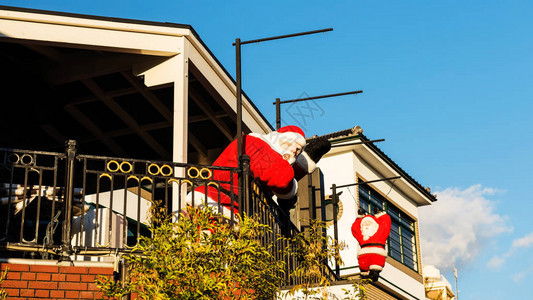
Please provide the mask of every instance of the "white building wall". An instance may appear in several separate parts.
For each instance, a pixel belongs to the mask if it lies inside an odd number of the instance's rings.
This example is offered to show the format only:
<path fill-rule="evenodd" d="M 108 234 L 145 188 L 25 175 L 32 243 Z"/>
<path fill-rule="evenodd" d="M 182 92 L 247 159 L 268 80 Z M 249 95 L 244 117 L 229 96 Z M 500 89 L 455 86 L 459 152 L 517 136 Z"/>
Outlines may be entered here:
<path fill-rule="evenodd" d="M 371 183 L 376 189 L 380 191 L 384 194 L 390 199 L 400 208 L 415 218 L 417 218 L 418 214 L 418 209 L 414 202 L 410 200 L 407 196 L 394 186 L 394 181 L 392 180 L 390 181 L 382 181 Z M 355 167 L 355 171 L 367 181 L 376 180 L 376 179 L 385 178 L 391 176 L 384 176 L 380 174 L 365 161 L 359 157 L 354 154 Z"/>
<path fill-rule="evenodd" d="M 318 164 L 324 175 L 324 179 L 325 195 L 331 194 L 331 184 L 342 185 L 355 183 L 357 179 L 356 173 L 368 181 L 389 177 L 380 175 L 370 164 L 359 157 L 352 151 L 348 151 L 330 156 L 324 157 Z M 340 252 L 344 264 L 341 268 L 340 276 L 359 273 L 357 258 L 357 252 L 359 249 L 359 244 L 353 236 L 351 232 L 351 227 L 357 215 L 358 206 L 357 199 L 358 198 L 356 186 L 338 189 L 337 193 L 341 191 L 343 192 L 339 197 L 343 207 L 343 211 L 342 215 L 338 221 L 338 229 L 339 241 L 347 244 L 348 248 Z M 386 264 L 384 269 L 381 273 L 380 283 L 389 289 L 398 293 L 408 299 L 425 299 L 423 284 L 404 272 L 389 264 Z M 371 184 L 394 202 L 394 204 L 415 218 L 418 216 L 417 207 L 414 202 L 398 189 L 393 186 L 390 181 L 379 181 Z M 334 236 L 333 225 L 328 227 L 328 234 Z"/>
<path fill-rule="evenodd" d="M 342 202 L 343 212 L 341 217 L 338 221 L 338 226 L 339 242 L 346 242 L 347 248 L 340 253 L 345 264 L 340 268 L 350 268 L 345 270 L 341 270 L 341 275 L 357 273 L 359 272 L 356 254 L 359 247 L 359 245 L 351 233 L 351 227 L 357 215 L 357 197 L 355 187 L 341 188 L 336 193 L 342 192 L 338 199 Z M 347 152 L 335 156 L 325 157 L 319 161 L 318 166 L 324 175 L 324 191 L 326 195 L 332 194 L 331 188 L 332 184 L 341 185 L 355 183 L 356 179 L 354 170 L 356 165 L 355 157 L 352 152 Z M 328 235 L 334 236 L 333 225 L 328 227 Z"/>

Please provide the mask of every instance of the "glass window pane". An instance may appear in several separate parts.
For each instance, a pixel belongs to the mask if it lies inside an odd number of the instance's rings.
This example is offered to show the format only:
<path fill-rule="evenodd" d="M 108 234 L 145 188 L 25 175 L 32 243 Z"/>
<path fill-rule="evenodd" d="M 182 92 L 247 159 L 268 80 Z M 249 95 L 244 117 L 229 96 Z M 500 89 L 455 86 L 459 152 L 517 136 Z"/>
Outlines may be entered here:
<path fill-rule="evenodd" d="M 407 257 L 404 257 L 404 264 L 411 268 L 416 270 L 416 266 L 415 262 L 411 259 Z"/>
<path fill-rule="evenodd" d="M 367 213 L 371 212 L 370 211 L 370 207 L 368 202 L 360 198 L 359 201 L 359 207 L 365 211 Z"/>
<path fill-rule="evenodd" d="M 383 201 L 372 194 L 370 198 L 370 201 L 373 206 L 379 208 L 381 210 L 385 209 L 384 208 Z"/>
<path fill-rule="evenodd" d="M 362 184 L 359 188 L 359 206 L 364 209 L 367 213 L 374 213 L 374 208 L 385 209 L 391 218 L 391 229 L 386 248 L 388 255 L 416 271 L 418 258 L 417 255 L 415 229 L 415 221 L 399 209 L 389 202 L 379 193 L 370 187 Z"/>
<path fill-rule="evenodd" d="M 398 250 L 391 249 L 390 253 L 389 254 L 391 257 L 401 262 L 402 262 L 401 252 L 397 251 Z"/>
<path fill-rule="evenodd" d="M 369 192 L 368 188 L 367 190 L 364 186 L 359 186 L 359 196 L 361 200 L 361 198 L 367 200 L 370 198 Z"/>

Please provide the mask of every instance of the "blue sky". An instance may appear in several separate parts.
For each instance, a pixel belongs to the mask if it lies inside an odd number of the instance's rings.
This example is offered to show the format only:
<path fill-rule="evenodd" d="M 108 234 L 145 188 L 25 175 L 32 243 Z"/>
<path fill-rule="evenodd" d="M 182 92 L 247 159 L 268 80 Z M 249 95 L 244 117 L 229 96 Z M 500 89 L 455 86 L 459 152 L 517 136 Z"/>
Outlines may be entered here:
<path fill-rule="evenodd" d="M 533 110 L 533 37 L 532 1 L 273 1 L 100 1 L 47 0 L 43 1 L 1 0 L 2 5 L 145 20 L 190 24 L 231 74 L 235 73 L 235 56 L 232 44 L 237 37 L 245 40 L 332 27 L 334 31 L 323 34 L 243 46 L 243 88 L 267 118 L 274 124 L 274 98 L 291 99 L 306 95 L 312 96 L 363 89 L 363 94 L 313 102 L 321 111 L 306 119 L 306 135 L 323 134 L 360 125 L 370 139 L 386 138 L 378 146 L 419 182 L 438 194 L 440 200 L 430 207 L 420 209 L 424 262 L 437 264 L 449 281 L 453 282 L 452 266 L 458 267 L 460 299 L 525 299 L 529 293 L 533 278 L 533 223 L 530 213 L 533 209 L 531 192 L 533 167 L 531 117 Z M 281 112 L 288 123 L 295 110 Z"/>

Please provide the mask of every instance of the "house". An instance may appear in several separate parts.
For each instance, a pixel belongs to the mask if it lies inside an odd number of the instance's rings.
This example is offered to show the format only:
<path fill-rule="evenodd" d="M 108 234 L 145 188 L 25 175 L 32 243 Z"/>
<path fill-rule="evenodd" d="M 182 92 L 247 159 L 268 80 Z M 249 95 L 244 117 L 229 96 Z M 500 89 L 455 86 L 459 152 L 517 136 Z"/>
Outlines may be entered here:
<path fill-rule="evenodd" d="M 300 190 L 300 202 L 292 213 L 294 223 L 300 217 L 322 218 L 327 222 L 329 235 L 345 243 L 348 247 L 340 252 L 344 266 L 330 265 L 342 279 L 359 278 L 357 255 L 359 245 L 351 232 L 351 227 L 356 218 L 358 209 L 362 209 L 371 215 L 376 207 L 383 210 L 392 217 L 391 231 L 386 247 L 388 254 L 385 267 L 381 273 L 378 281 L 368 289 L 370 299 L 425 299 L 424 281 L 422 270 L 418 216 L 418 207 L 428 205 L 437 200 L 435 196 L 406 172 L 364 135 L 361 127 L 357 126 L 353 128 L 325 135 L 319 138 L 327 138 L 332 144 L 332 149 L 318 162 L 319 172 L 299 186 L 310 188 Z M 349 284 L 343 287 L 342 280 L 336 289 L 349 288 Z M 301 228 L 307 225 L 300 223 Z M 333 194 L 339 195 L 333 198 Z M 304 199 L 309 199 L 307 203 Z"/>
<path fill-rule="evenodd" d="M 425 265 L 423 268 L 423 272 L 425 288 L 426 295 L 427 299 L 436 300 L 457 300 L 456 296 L 453 291 L 451 285 L 445 277 L 441 274 L 439 269 L 432 265 Z"/>
<path fill-rule="evenodd" d="M 6 281 L 3 286 L 10 286 L 10 295 L 28 294 L 54 298 L 86 296 L 95 298 L 94 275 L 120 272 L 119 252 L 111 249 L 133 243 L 142 231 L 148 201 L 161 200 L 174 211 L 184 205 L 180 194 L 204 179 L 210 171 L 198 165 L 210 164 L 236 135 L 236 83 L 190 25 L 122 19 L 0 6 L 0 86 L 3 92 L 3 113 L 0 119 L 0 182 L 6 186 L 0 222 L 0 248 L 2 268 L 9 267 L 14 277 L 25 272 L 55 274 L 45 283 L 35 281 L 35 276 L 25 281 Z M 66 201 L 72 208 L 72 198 L 67 192 L 59 198 L 56 192 L 46 199 L 42 194 L 23 194 L 17 198 L 13 194 L 18 183 L 25 190 L 69 190 L 75 187 L 82 191 L 81 200 L 90 205 L 88 213 L 74 215 L 67 207 L 65 216 L 61 209 Z M 243 95 L 242 132 L 268 133 L 272 128 L 250 99 Z M 46 203 L 51 203 L 51 211 L 41 218 L 29 220 L 30 215 L 40 216 L 39 211 L 30 213 L 30 201 L 38 210 Z M 87 280 L 75 284 L 65 281 L 65 272 L 86 275 Z M 21 218 L 13 219 L 10 212 L 16 205 L 21 206 Z M 20 230 L 11 241 L 8 224 Z M 68 261 L 62 262 L 39 259 L 45 256 Z M 106 258 L 95 262 L 95 256 Z"/>
<path fill-rule="evenodd" d="M 0 219 L 0 261 L 14 273 L 4 284 L 12 295 L 58 298 L 99 297 L 93 280 L 96 274 L 121 275 L 120 255 L 126 246 L 131 246 L 143 231 L 144 217 L 150 202 L 158 200 L 175 212 L 184 206 L 183 194 L 193 187 L 218 183 L 209 181 L 211 170 L 207 167 L 237 134 L 236 89 L 234 81 L 190 25 L 102 17 L 0 6 L 0 62 L 2 66 L 0 85 L 4 95 L 4 113 L 0 121 L 0 184 L 5 187 L 4 215 Z M 322 175 L 318 172 L 301 183 L 301 192 L 310 192 L 294 214 L 325 218 L 330 224 L 329 234 L 345 241 L 350 248 L 341 253 L 346 265 L 332 267 L 340 278 L 346 279 L 357 276 L 356 243 L 348 229 L 359 207 L 371 211 L 374 206 L 381 205 L 393 218 L 393 231 L 388 247 L 390 257 L 378 283 L 369 288 L 373 299 L 424 299 L 417 217 L 417 207 L 431 204 L 435 198 L 372 143 L 354 144 L 369 141 L 360 131 L 351 129 L 326 136 L 335 147 L 319 164 Z M 267 133 L 273 129 L 251 100 L 243 96 L 242 132 Z M 44 217 L 28 221 L 25 202 L 32 202 L 38 211 L 45 200 L 42 194 L 23 194 L 18 198 L 13 198 L 14 185 L 23 190 L 65 190 L 61 195 L 54 192 L 46 198 L 52 207 Z M 15 240 L 9 240 L 10 208 L 21 205 L 20 233 Z M 338 190 L 339 198 L 326 198 L 331 192 L 330 186 L 369 182 Z M 251 192 L 251 196 L 264 205 L 270 204 L 263 194 Z M 72 203 L 74 189 L 79 190 L 79 204 Z M 26 229 L 35 233 L 30 241 L 23 239 Z M 80 280 L 68 283 L 68 274 L 77 274 Z M 80 212 L 72 215 L 72 207 L 77 205 Z M 377 181 L 394 176 L 399 179 Z M 342 280 L 335 288 L 343 288 Z"/>

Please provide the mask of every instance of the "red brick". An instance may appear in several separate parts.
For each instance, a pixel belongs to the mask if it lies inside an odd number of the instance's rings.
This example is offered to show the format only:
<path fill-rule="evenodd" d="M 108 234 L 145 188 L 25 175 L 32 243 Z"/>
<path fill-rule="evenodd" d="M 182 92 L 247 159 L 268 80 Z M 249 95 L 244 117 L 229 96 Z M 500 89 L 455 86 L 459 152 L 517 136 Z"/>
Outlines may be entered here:
<path fill-rule="evenodd" d="M 81 300 L 82 299 L 94 299 L 94 292 L 85 291 L 81 291 L 79 296 Z"/>
<path fill-rule="evenodd" d="M 114 270 L 113 269 L 113 268 L 94 267 L 92 267 L 90 268 L 89 269 L 89 274 L 107 275 L 112 275 Z"/>
<path fill-rule="evenodd" d="M 29 271 L 29 265 L 21 264 L 2 263 L 1 264 L 1 269 L 2 271 L 6 269 L 6 268 L 10 270 L 8 271 L 14 271 L 25 272 Z"/>
<path fill-rule="evenodd" d="M 81 280 L 81 276 L 78 274 L 67 274 L 66 277 L 66 281 L 75 282 L 80 282 Z"/>
<path fill-rule="evenodd" d="M 57 273 L 59 269 L 58 266 L 46 265 L 32 265 L 31 264 L 30 269 L 32 272 L 41 273 Z"/>
<path fill-rule="evenodd" d="M 94 292 L 94 299 L 102 299 L 104 297 L 104 293 L 102 292 Z M 131 299 L 133 299 L 132 297 Z"/>
<path fill-rule="evenodd" d="M 7 288 L 9 289 L 5 289 L 6 293 L 11 297 L 15 296 L 19 296 L 19 291 L 21 290 L 17 289 L 11 289 Z"/>
<path fill-rule="evenodd" d="M 17 272 L 13 272 L 9 271 L 7 274 L 6 279 L 19 280 L 20 280 L 21 276 L 21 273 Z"/>
<path fill-rule="evenodd" d="M 50 281 L 51 277 L 51 274 L 49 273 L 37 273 L 36 278 L 36 280 L 41 281 Z"/>
<path fill-rule="evenodd" d="M 35 290 L 31 289 L 24 289 L 20 290 L 20 296 L 25 297 L 33 297 L 35 292 Z"/>
<path fill-rule="evenodd" d="M 64 274 L 52 274 L 51 276 L 51 280 L 54 281 L 59 281 L 59 282 L 67 280 L 66 279 L 66 275 Z"/>
<path fill-rule="evenodd" d="M 53 282 L 35 281 L 30 281 L 28 284 L 28 288 L 41 289 L 48 289 L 50 290 L 55 289 L 53 290 L 57 289 L 58 284 L 57 282 Z"/>
<path fill-rule="evenodd" d="M 95 275 L 81 275 L 81 281 L 84 282 L 89 282 L 93 283 L 95 281 L 96 277 Z"/>
<path fill-rule="evenodd" d="M 14 298 L 10 297 L 7 299 L 12 300 L 27 300 L 27 298 L 23 298 L 17 297 Z"/>
<path fill-rule="evenodd" d="M 63 298 L 64 298 L 65 294 L 65 292 L 60 290 L 53 290 L 51 291 L 50 292 L 50 298 L 56 299 Z"/>
<path fill-rule="evenodd" d="M 32 281 L 35 280 L 36 276 L 36 273 L 26 272 L 27 273 L 22 273 L 21 278 L 21 280 L 28 280 Z"/>
<path fill-rule="evenodd" d="M 79 291 L 66 291 L 65 294 L 65 298 L 78 298 L 79 296 Z"/>
<path fill-rule="evenodd" d="M 37 290 L 35 291 L 35 295 L 36 297 L 45 298 L 49 298 L 50 296 L 50 291 L 48 290 Z"/>
<path fill-rule="evenodd" d="M 88 274 L 88 267 L 78 267 L 62 266 L 64 267 L 60 267 L 60 269 L 59 273 L 72 274 Z"/>
<path fill-rule="evenodd" d="M 94 283 L 88 283 L 88 285 L 87 290 L 90 291 L 98 291 L 100 290 L 96 284 Z"/>
<path fill-rule="evenodd" d="M 9 280 L 5 279 L 1 285 L 1 286 L 5 288 L 27 288 L 27 283 L 26 281 L 14 280 Z"/>
<path fill-rule="evenodd" d="M 87 283 L 83 283 L 65 282 L 60 282 L 59 285 L 59 289 L 66 290 L 71 290 L 86 291 L 87 289 Z"/>

